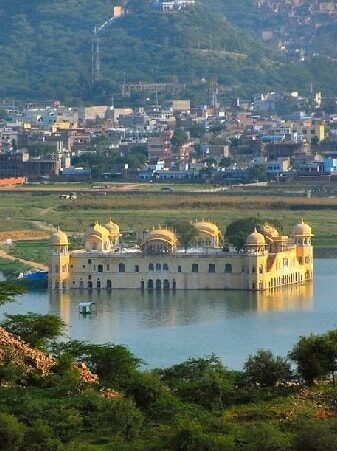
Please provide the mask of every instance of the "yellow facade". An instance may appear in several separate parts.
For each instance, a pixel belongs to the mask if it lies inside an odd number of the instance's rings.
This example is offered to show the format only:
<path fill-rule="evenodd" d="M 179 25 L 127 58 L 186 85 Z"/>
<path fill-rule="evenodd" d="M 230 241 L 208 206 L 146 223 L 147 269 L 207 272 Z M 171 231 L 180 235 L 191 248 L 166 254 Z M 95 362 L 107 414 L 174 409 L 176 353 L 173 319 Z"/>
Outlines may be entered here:
<path fill-rule="evenodd" d="M 226 252 L 221 248 L 222 234 L 216 225 L 203 221 L 196 223 L 197 237 L 195 244 L 199 246 L 185 250 L 179 247 L 179 241 L 174 231 L 167 229 L 154 229 L 145 236 L 141 245 L 131 248 L 124 248 L 119 244 L 120 232 L 118 225 L 111 221 L 104 227 L 97 222 L 84 234 L 84 249 L 69 251 L 67 235 L 58 229 L 50 238 L 49 268 L 49 289 L 143 289 L 172 290 L 185 289 L 189 290 L 200 289 L 265 291 L 283 286 L 302 284 L 313 279 L 313 261 L 312 234 L 310 226 L 302 221 L 294 229 L 291 237 L 281 236 L 275 228 L 267 224 L 260 228 L 259 232 L 255 229 L 247 238 L 245 247 L 238 251 Z"/>
<path fill-rule="evenodd" d="M 319 123 L 307 123 L 293 123 L 291 126 L 293 131 L 307 139 L 307 143 L 311 143 L 314 138 L 320 142 L 324 140 L 327 136 L 327 128 L 325 124 Z"/>
<path fill-rule="evenodd" d="M 64 120 L 64 121 L 55 122 L 52 126 L 52 131 L 53 133 L 57 133 L 58 131 L 67 130 L 68 130 L 79 127 L 77 122 Z"/>

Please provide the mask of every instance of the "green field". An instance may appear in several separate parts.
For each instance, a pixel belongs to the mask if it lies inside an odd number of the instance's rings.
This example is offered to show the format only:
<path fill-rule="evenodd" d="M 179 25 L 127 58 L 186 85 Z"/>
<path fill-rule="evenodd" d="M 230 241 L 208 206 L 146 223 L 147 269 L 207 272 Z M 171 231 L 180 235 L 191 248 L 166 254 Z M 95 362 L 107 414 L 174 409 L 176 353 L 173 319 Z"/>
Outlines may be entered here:
<path fill-rule="evenodd" d="M 10 279 L 15 278 L 22 272 L 28 271 L 30 268 L 31 270 L 30 266 L 24 264 L 17 260 L 14 261 L 8 260 L 4 258 L 0 258 L 0 270 L 6 277 Z"/>
<path fill-rule="evenodd" d="M 46 264 L 48 263 L 48 240 L 28 240 L 24 241 L 17 241 L 8 249 L 8 253 L 18 258 L 26 260 L 30 260 Z"/>

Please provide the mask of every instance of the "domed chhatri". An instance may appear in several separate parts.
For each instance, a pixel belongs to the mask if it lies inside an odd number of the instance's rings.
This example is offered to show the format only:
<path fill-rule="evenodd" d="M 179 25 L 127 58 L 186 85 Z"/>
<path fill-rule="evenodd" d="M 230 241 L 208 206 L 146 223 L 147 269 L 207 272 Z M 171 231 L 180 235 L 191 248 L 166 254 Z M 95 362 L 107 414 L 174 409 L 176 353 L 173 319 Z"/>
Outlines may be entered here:
<path fill-rule="evenodd" d="M 118 245 L 120 234 L 119 226 L 110 220 L 104 227 L 97 222 L 89 228 L 84 236 L 84 249 L 68 250 L 68 239 L 65 233 L 58 229 L 50 238 L 49 267 L 49 287 L 54 290 L 79 289 L 95 289 L 188 290 L 243 290 L 258 291 L 271 290 L 293 284 L 303 284 L 313 279 L 313 253 L 311 227 L 303 221 L 295 227 L 293 236 L 280 235 L 274 226 L 267 224 L 249 234 L 243 247 L 236 251 L 223 249 L 223 233 L 216 224 L 204 220 L 194 222 L 196 234 L 191 234 L 191 243 L 186 249 L 183 243 L 184 237 L 181 231 L 181 243 L 178 235 L 171 229 L 160 226 L 137 233 L 141 244 L 125 247 Z"/>
<path fill-rule="evenodd" d="M 158 239 L 162 239 L 164 241 L 168 241 L 168 242 L 176 244 L 177 242 L 177 237 L 175 233 L 172 230 L 159 228 L 161 229 L 155 229 L 151 231 L 150 232 L 148 236 L 147 241 Z"/>
<path fill-rule="evenodd" d="M 110 238 L 111 246 L 116 246 L 119 244 L 119 240 L 122 235 L 120 234 L 120 230 L 119 226 L 110 219 L 108 223 L 104 227 L 108 230 Z"/>
<path fill-rule="evenodd" d="M 298 223 L 295 227 L 293 231 L 293 236 L 296 237 L 303 236 L 307 237 L 311 237 L 313 236 L 311 227 L 306 223 L 302 220 L 299 224 Z"/>
<path fill-rule="evenodd" d="M 254 230 L 247 238 L 246 241 L 246 245 L 249 246 L 265 246 L 266 243 L 264 235 L 258 232 L 256 228 L 256 226 Z"/>
<path fill-rule="evenodd" d="M 211 222 L 202 220 L 203 221 L 196 221 L 194 225 L 197 231 L 197 235 L 196 244 L 198 246 L 214 247 L 219 248 L 222 240 L 222 234 L 220 230 L 217 225 Z"/>
<path fill-rule="evenodd" d="M 93 226 L 89 227 L 84 237 L 85 251 L 110 251 L 111 249 L 110 234 L 108 230 L 97 222 Z"/>
<path fill-rule="evenodd" d="M 94 235 L 102 239 L 104 239 L 108 237 L 109 235 L 109 230 L 100 224 L 96 220 L 95 224 L 89 227 L 85 235 L 87 237 L 93 235 Z"/>
<path fill-rule="evenodd" d="M 59 227 L 58 227 L 56 231 L 50 236 L 49 243 L 50 246 L 68 246 L 69 244 L 68 236 L 62 231 L 61 231 Z"/>
<path fill-rule="evenodd" d="M 176 235 L 173 231 L 168 229 L 158 228 L 150 231 L 144 240 L 142 247 L 143 251 L 148 254 L 156 254 L 161 253 L 165 254 L 174 252 L 177 248 L 178 239 Z"/>
<path fill-rule="evenodd" d="M 109 231 L 110 235 L 111 236 L 115 237 L 118 236 L 119 238 L 120 234 L 120 229 L 118 225 L 119 224 L 114 223 L 110 218 L 109 222 L 105 225 L 105 228 Z"/>
<path fill-rule="evenodd" d="M 215 236 L 221 235 L 220 229 L 219 229 L 217 225 L 211 222 L 206 221 L 202 220 L 203 221 L 196 221 L 194 225 L 198 232 L 203 232 L 208 233 Z"/>

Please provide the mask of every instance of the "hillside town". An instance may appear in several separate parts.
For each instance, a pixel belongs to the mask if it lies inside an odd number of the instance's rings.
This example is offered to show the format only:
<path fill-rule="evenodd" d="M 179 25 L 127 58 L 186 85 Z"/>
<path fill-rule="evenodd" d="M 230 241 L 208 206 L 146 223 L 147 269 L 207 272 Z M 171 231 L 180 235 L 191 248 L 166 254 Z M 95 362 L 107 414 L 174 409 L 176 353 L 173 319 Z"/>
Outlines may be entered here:
<path fill-rule="evenodd" d="M 166 181 L 226 184 L 245 183 L 273 180 L 278 183 L 311 180 L 337 181 L 337 110 L 332 108 L 330 113 L 323 110 L 321 92 L 314 93 L 311 98 L 303 97 L 297 92 L 259 94 L 251 101 L 236 99 L 229 105 L 219 105 L 216 88 L 211 93 L 209 105 L 193 106 L 189 99 L 165 100 L 160 104 L 132 107 L 109 105 L 95 105 L 84 107 L 67 107 L 57 102 L 50 104 L 10 104 L 3 102 L 1 106 L 0 145 L 0 178 L 11 183 L 45 180 L 82 181 L 93 179 L 142 181 L 147 182 Z"/>
<path fill-rule="evenodd" d="M 263 41 L 275 44 L 283 51 L 289 55 L 297 58 L 302 61 L 309 57 L 320 55 L 320 51 L 330 53 L 330 57 L 334 57 L 335 50 L 329 41 L 322 39 L 322 31 L 324 30 L 329 32 L 335 29 L 337 21 L 337 1 L 325 1 L 315 0 L 311 1 L 295 0 L 296 1 L 288 0 L 281 2 L 278 0 L 256 0 L 256 3 L 260 10 L 262 27 L 261 36 Z"/>

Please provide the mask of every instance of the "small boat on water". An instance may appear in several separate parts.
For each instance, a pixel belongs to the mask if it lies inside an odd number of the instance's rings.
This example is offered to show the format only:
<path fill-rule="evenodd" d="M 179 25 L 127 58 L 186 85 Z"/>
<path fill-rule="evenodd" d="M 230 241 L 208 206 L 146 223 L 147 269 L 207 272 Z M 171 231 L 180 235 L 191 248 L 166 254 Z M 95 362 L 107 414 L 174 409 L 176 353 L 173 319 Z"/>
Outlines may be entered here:
<path fill-rule="evenodd" d="M 92 313 L 96 314 L 97 312 L 97 304 L 93 302 L 80 302 L 79 305 L 79 313 L 83 315 L 94 314 Z"/>
<path fill-rule="evenodd" d="M 20 273 L 17 279 L 17 282 L 21 283 L 24 285 L 28 286 L 30 288 L 47 288 L 48 284 L 48 271 L 36 270 L 32 270 Z"/>

